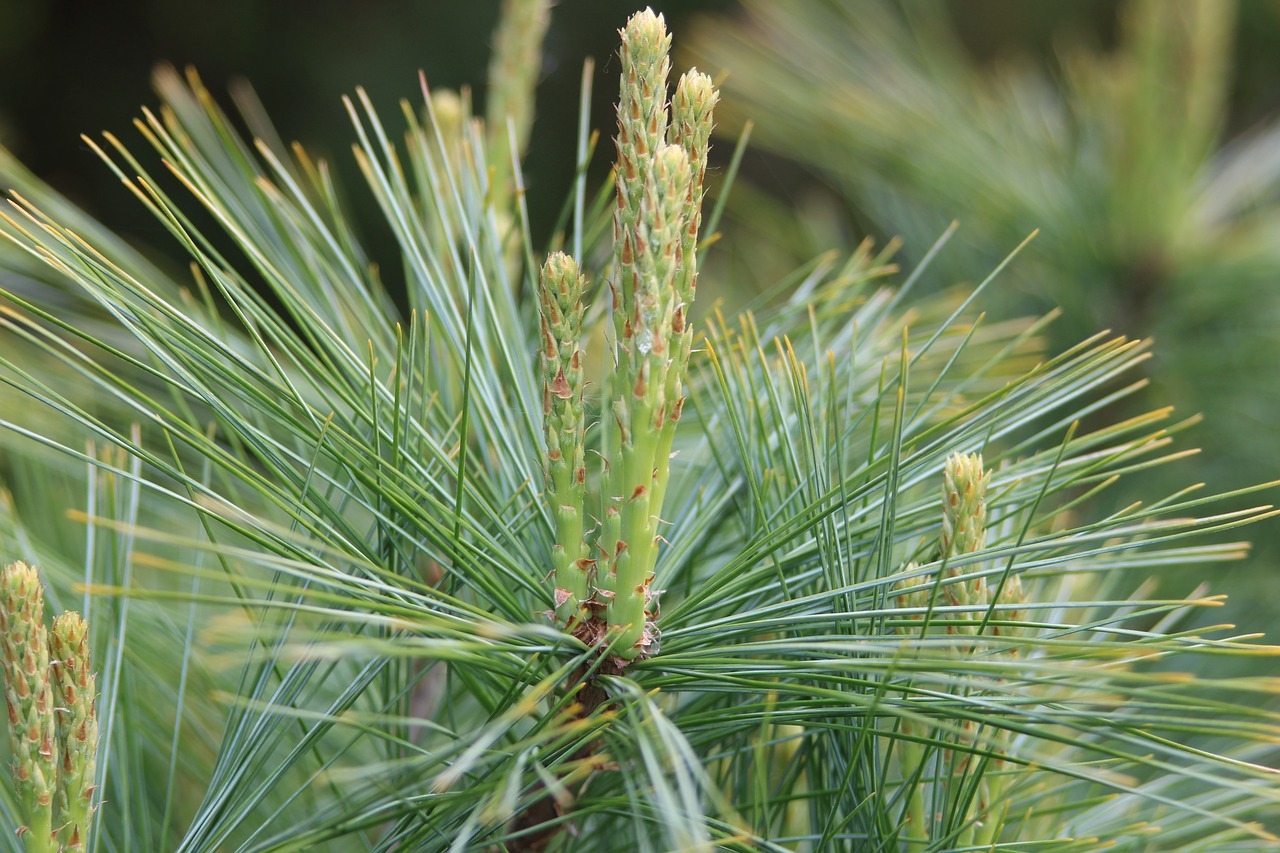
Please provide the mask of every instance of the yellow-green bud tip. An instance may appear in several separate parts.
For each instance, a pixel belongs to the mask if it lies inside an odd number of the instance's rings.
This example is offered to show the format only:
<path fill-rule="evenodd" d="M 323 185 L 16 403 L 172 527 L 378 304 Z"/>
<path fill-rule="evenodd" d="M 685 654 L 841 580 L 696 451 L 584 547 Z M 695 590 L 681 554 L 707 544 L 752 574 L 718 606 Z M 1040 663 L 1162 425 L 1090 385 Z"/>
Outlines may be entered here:
<path fill-rule="evenodd" d="M 945 463 L 942 492 L 943 502 L 943 528 L 940 540 L 941 556 L 973 553 L 984 548 L 986 516 L 985 492 L 991 473 L 984 471 L 982 455 L 954 453 Z"/>
<path fill-rule="evenodd" d="M 8 589 L 27 593 L 35 586 L 39 586 L 39 577 L 38 572 L 23 561 L 16 561 L 4 567 L 3 576 L 3 584 Z"/>
<path fill-rule="evenodd" d="M 710 76 L 694 68 L 684 73 L 678 82 L 673 100 L 673 113 L 686 115 L 691 112 L 701 116 L 709 111 L 718 103 L 719 94 Z"/>
<path fill-rule="evenodd" d="M 664 49 L 663 43 L 667 38 L 665 19 L 661 14 L 655 14 L 650 6 L 642 11 L 635 13 L 628 21 L 624 29 L 620 32 L 625 46 L 643 54 L 658 53 Z"/>
<path fill-rule="evenodd" d="M 68 611 L 56 616 L 53 623 L 53 633 L 65 644 L 78 646 L 86 637 L 87 624 L 78 612 Z"/>
<path fill-rule="evenodd" d="M 543 275 L 549 280 L 560 281 L 577 278 L 579 274 L 579 269 L 575 259 L 563 252 L 551 252 L 543 266 Z"/>

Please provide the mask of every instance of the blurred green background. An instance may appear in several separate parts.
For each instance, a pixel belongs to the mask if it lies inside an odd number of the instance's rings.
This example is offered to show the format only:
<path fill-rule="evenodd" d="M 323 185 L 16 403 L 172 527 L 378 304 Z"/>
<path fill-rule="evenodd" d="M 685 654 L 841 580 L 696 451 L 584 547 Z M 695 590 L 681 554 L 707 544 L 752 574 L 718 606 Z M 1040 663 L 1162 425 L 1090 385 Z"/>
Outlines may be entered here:
<path fill-rule="evenodd" d="M 1112 420 L 1173 404 L 1175 421 L 1205 415 L 1175 446 L 1205 450 L 1191 462 L 1144 472 L 1111 495 L 1114 506 L 1167 493 L 1201 480 L 1214 492 L 1280 478 L 1280 336 L 1280 145 L 1275 64 L 1280 5 L 1218 0 L 1138 0 L 1109 4 L 1021 4 L 807 0 L 788 4 L 744 0 L 733 22 L 698 28 L 690 51 L 704 67 L 730 69 L 719 119 L 725 129 L 756 121 L 753 145 L 766 154 L 752 173 L 767 194 L 739 194 L 736 221 L 751 234 L 735 243 L 735 279 L 762 272 L 791 248 L 792 262 L 824 245 L 851 243 L 865 234 L 904 237 L 903 259 L 916 261 L 953 219 L 961 228 L 926 278 L 930 286 L 979 281 L 1035 228 L 1041 232 L 982 300 L 997 315 L 1062 307 L 1050 344 L 1059 350 L 1103 329 L 1155 341 L 1148 391 L 1099 416 Z M 1161 579 L 1167 594 L 1183 595 L 1200 583 L 1232 598 L 1215 619 L 1262 627 L 1276 619 L 1280 527 L 1273 522 L 1245 532 L 1259 546 L 1251 562 L 1214 576 L 1172 571 Z M 764 229 L 747 224 L 769 208 L 769 194 L 787 198 Z"/>
<path fill-rule="evenodd" d="M 1280 4 L 1271 0 L 1087 0 L 904 2 L 813 0 L 690 0 L 651 4 L 670 19 L 680 65 L 694 63 L 723 80 L 725 95 L 711 181 L 713 185 L 746 118 L 756 122 L 751 145 L 708 276 L 724 298 L 743 301 L 819 251 L 904 235 L 903 261 L 917 260 L 953 218 L 960 232 L 923 285 L 934 288 L 978 280 L 1033 228 L 1042 233 L 983 301 L 997 317 L 1063 306 L 1052 345 L 1065 346 L 1101 328 L 1158 340 L 1145 407 L 1173 403 L 1181 414 L 1207 414 L 1179 445 L 1206 448 L 1196 462 L 1149 474 L 1143 495 L 1203 478 L 1214 491 L 1280 477 L 1280 159 Z M 108 225 L 157 255 L 170 250 L 158 224 L 125 192 L 78 138 L 104 129 L 131 139 L 130 121 L 152 98 L 148 76 L 158 62 L 194 66 L 215 94 L 242 77 L 251 82 L 285 140 L 299 139 L 353 179 L 349 124 L 338 97 L 361 84 L 381 110 L 417 93 L 418 68 L 435 87 L 483 86 L 498 0 L 468 2 L 170 2 L 100 3 L 2 0 L 0 14 L 0 141 L 41 177 Z M 616 30 L 637 4 L 615 0 L 565 0 L 554 11 L 527 170 L 535 237 L 548 233 L 569 188 L 582 62 L 596 57 L 593 124 L 608 130 L 616 87 Z M 1248 531 L 1261 547 L 1252 563 L 1210 584 L 1233 595 L 1229 618 L 1264 625 L 1277 614 L 1280 524 Z M 372 255 L 392 256 L 389 234 L 365 234 Z M 1172 578 L 1180 595 L 1201 578 Z M 372 200 L 353 193 L 355 209 L 373 211 Z M 609 158 L 596 157 L 597 181 Z"/>

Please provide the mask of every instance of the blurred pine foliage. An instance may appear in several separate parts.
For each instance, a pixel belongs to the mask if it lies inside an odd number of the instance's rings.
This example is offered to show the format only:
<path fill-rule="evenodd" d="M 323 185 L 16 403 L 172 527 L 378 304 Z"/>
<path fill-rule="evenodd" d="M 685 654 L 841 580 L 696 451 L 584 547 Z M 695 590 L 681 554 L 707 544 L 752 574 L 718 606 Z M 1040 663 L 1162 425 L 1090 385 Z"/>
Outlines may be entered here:
<path fill-rule="evenodd" d="M 1110 51 L 1060 41 L 1053 73 L 1028 58 L 978 62 L 960 41 L 945 4 L 924 0 L 850 3 L 816 0 L 782 4 L 750 0 L 734 23 L 709 22 L 695 34 L 692 60 L 726 76 L 721 128 L 729 137 L 754 118 L 753 144 L 822 177 L 841 199 L 836 205 L 821 195 L 802 198 L 815 224 L 799 229 L 801 243 L 835 239 L 849 230 L 843 204 L 876 232 L 903 236 L 909 254 L 918 254 L 953 218 L 960 222 L 956 251 L 942 261 L 935 282 L 973 280 L 1033 229 L 1040 233 L 994 299 L 1019 309 L 1057 305 L 1065 310 L 1053 338 L 1061 344 L 1104 327 L 1156 340 L 1151 399 L 1209 416 L 1194 434 L 1207 451 L 1197 462 L 1202 479 L 1222 488 L 1280 474 L 1280 391 L 1275 378 L 1280 352 L 1280 127 L 1274 117 L 1228 137 L 1227 130 L 1237 21 L 1234 3 L 1213 0 L 1132 0 L 1121 7 L 1116 45 Z M 1263 551 L 1251 575 L 1236 575 L 1233 606 L 1270 616 L 1271 564 L 1280 557 L 1280 528 L 1272 524 L 1255 532 Z M 757 257 L 780 242 L 759 228 L 751 233 Z M 790 221 L 774 230 L 796 243 L 797 226 Z"/>

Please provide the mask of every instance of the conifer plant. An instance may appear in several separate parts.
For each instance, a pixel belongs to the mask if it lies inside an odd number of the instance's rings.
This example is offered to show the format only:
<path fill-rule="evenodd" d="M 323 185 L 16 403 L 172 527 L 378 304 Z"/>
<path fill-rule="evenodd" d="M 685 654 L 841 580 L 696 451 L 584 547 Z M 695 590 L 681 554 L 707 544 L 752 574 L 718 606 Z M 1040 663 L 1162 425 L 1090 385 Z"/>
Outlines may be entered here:
<path fill-rule="evenodd" d="M 974 290 L 915 293 L 951 232 L 899 283 L 891 247 L 817 256 L 751 306 L 694 306 L 707 281 L 740 146 L 708 159 L 718 87 L 694 69 L 671 82 L 671 39 L 662 16 L 642 10 L 623 25 L 613 177 L 605 187 L 588 186 L 596 138 L 583 120 L 563 219 L 541 246 L 527 227 L 520 157 L 530 124 L 526 95 L 504 96 L 517 114 L 473 116 L 470 95 L 422 88 L 392 129 L 362 90 L 344 102 L 356 132 L 355 162 L 381 215 L 354 225 L 330 165 L 281 140 L 253 98 L 239 91 L 247 141 L 194 73 L 157 72 L 162 105 L 137 121 L 150 157 L 111 133 L 87 143 L 171 237 L 190 265 L 156 264 L 4 157 L 0 176 L 12 189 L 2 222 L 0 550 L 40 564 L 50 602 L 82 596 L 109 654 L 90 676 L 87 625 L 69 614 L 55 620 L 48 664 L 37 581 L 14 574 L 5 635 L 14 730 L 14 774 L 0 785 L 0 818 L 34 838 L 102 850 L 257 851 L 1086 851 L 1265 850 L 1279 798 L 1273 680 L 1186 674 L 1191 664 L 1276 655 L 1257 635 L 1213 623 L 1210 592 L 1158 598 L 1131 573 L 1239 559 L 1247 547 L 1219 536 L 1273 512 L 1249 490 L 1208 497 L 1193 487 L 1098 515 L 1096 498 L 1181 455 L 1167 408 L 1110 422 L 1112 405 L 1139 390 L 1147 343 L 1098 334 L 1059 354 L 1043 351 L 1047 318 L 989 320 L 977 309 L 1002 265 Z M 540 29 L 506 22 L 490 84 L 506 93 L 528 92 Z M 384 226 L 397 242 L 393 258 L 371 258 L 361 233 Z M 511 0 L 505 14 L 544 23 L 550 4 Z M 383 270 L 403 272 L 404 305 L 382 283 Z"/>

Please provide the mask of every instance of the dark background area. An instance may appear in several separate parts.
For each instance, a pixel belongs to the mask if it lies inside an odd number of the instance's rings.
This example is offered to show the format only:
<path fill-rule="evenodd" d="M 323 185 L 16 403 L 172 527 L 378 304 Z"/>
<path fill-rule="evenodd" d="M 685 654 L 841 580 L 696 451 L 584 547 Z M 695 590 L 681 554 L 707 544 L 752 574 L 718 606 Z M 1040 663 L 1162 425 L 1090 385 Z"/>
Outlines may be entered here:
<path fill-rule="evenodd" d="M 148 79 L 157 63 L 195 67 L 211 91 L 222 99 L 229 83 L 239 77 L 250 81 L 285 140 L 301 140 L 313 155 L 331 158 L 351 190 L 359 181 L 348 148 L 352 135 L 339 96 L 363 85 L 384 115 L 394 116 L 399 98 L 418 99 L 416 73 L 422 68 L 433 86 L 483 88 L 499 0 L 456 2 L 393 0 L 356 5 L 338 0 L 223 0 L 202 3 L 168 0 L 110 3 L 63 0 L 0 0 L 0 141 L 39 176 L 113 228 L 144 244 L 164 239 L 159 225 L 123 190 L 78 136 L 109 130 L 140 151 L 143 145 L 130 123 L 144 105 L 155 104 Z M 538 117 L 529 153 L 530 205 L 537 235 L 544 234 L 559 210 L 570 181 L 579 87 L 584 57 L 597 59 L 592 121 L 607 133 L 612 124 L 611 105 L 616 92 L 616 30 L 637 7 L 635 0 L 564 0 L 555 9 L 538 96 Z M 1115 39 L 1117 6 L 1112 0 L 1045 0 L 1032 4 L 993 0 L 956 0 L 939 5 L 953 20 L 965 46 L 984 62 L 1031 55 L 1052 67 L 1055 46 L 1069 40 L 1107 46 Z M 1280 54 L 1270 48 L 1280 39 L 1280 2 L 1245 0 L 1240 9 L 1232 126 L 1246 127 L 1280 106 Z M 677 43 L 697 16 L 735 13 L 733 0 L 679 0 L 651 4 L 667 16 Z M 791 169 L 770 179 L 771 164 L 747 173 L 786 195 L 808 177 Z M 358 212 L 372 201 L 356 190 L 349 195 Z M 385 235 L 367 234 L 374 256 L 379 255 Z M 606 157 L 596 158 L 597 175 L 607 169 Z"/>
<path fill-rule="evenodd" d="M 393 0 L 356 5 L 336 0 L 268 2 L 239 0 L 199 3 L 152 0 L 116 4 L 46 0 L 0 0 L 0 140 L 33 172 L 118 231 L 145 242 L 164 239 L 159 225 L 127 194 L 78 137 L 108 130 L 140 152 L 144 145 L 130 123 L 142 107 L 155 104 L 149 76 L 158 63 L 193 67 L 228 111 L 227 84 L 240 77 L 251 83 L 285 141 L 301 140 L 312 154 L 333 160 L 350 191 L 360 181 L 348 149 L 353 136 L 340 97 L 362 85 L 394 128 L 400 98 L 421 101 L 416 72 L 424 70 L 432 87 L 474 87 L 480 114 L 491 38 L 500 1 L 440 2 Z M 593 116 L 596 127 L 609 128 L 616 89 L 616 32 L 636 6 L 634 0 L 572 0 L 557 5 L 547 41 L 543 80 L 539 87 L 538 119 L 529 153 L 530 206 L 533 219 L 545 229 L 558 212 L 572 173 L 580 85 L 584 58 L 596 58 Z M 699 0 L 695 2 L 654 3 L 678 33 L 693 15 L 732 10 L 730 0 Z M 373 210 L 371 200 L 354 190 L 349 197 L 358 209 Z M 376 256 L 382 235 L 367 235 Z M 597 158 L 601 173 L 608 168 L 604 158 Z"/>

